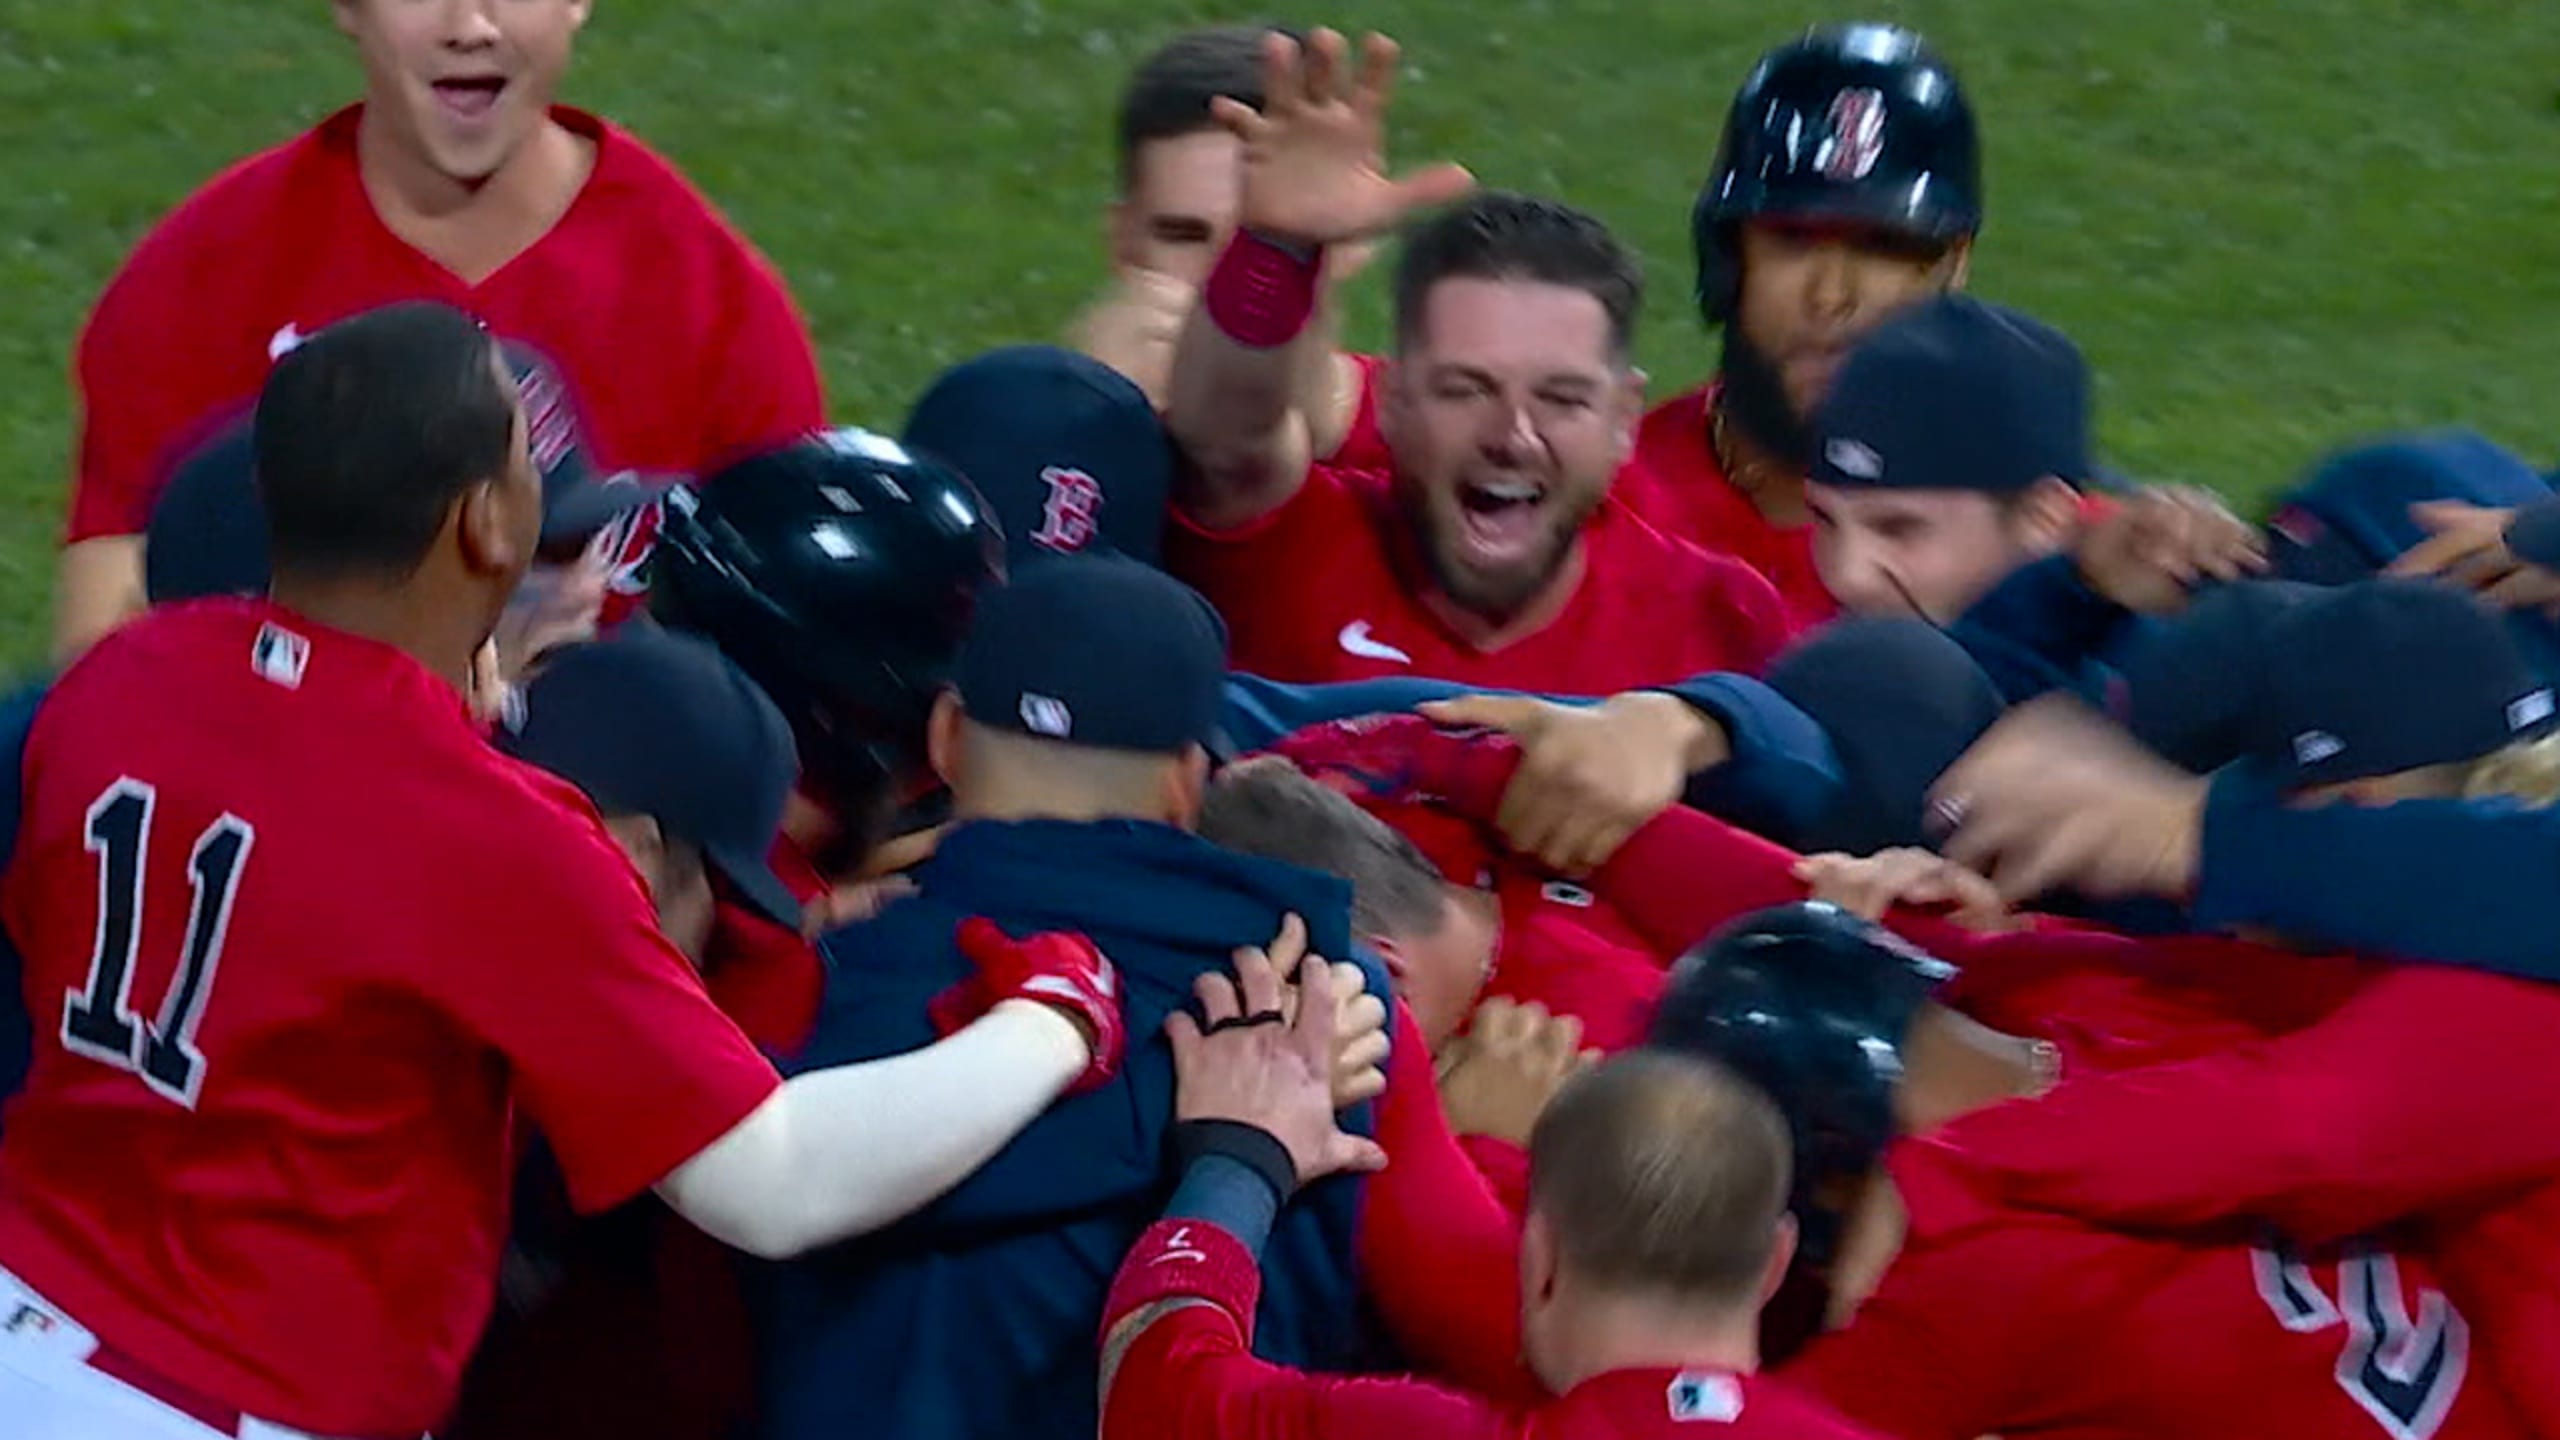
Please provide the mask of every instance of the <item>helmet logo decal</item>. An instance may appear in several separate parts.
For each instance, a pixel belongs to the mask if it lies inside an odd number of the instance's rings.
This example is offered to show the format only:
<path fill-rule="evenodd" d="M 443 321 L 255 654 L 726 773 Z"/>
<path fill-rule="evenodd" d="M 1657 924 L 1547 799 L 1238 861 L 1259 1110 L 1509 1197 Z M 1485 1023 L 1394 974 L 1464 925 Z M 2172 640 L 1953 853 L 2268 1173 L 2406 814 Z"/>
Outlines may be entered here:
<path fill-rule="evenodd" d="M 1880 90 L 1863 87 L 1843 90 L 1834 97 L 1828 115 L 1830 135 L 1818 159 L 1822 175 L 1835 182 L 1846 183 L 1865 179 L 1874 169 L 1883 152 L 1885 135 L 1885 104 Z"/>

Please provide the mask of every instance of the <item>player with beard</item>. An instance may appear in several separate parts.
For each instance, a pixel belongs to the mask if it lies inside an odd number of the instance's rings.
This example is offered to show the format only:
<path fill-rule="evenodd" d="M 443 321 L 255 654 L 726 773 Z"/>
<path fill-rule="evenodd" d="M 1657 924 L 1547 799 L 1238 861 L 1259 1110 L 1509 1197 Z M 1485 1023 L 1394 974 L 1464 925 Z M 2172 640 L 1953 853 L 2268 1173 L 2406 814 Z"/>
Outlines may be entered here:
<path fill-rule="evenodd" d="M 1664 532 L 1742 560 L 1769 577 L 1799 621 L 1826 619 L 1836 607 L 1814 564 L 1804 481 L 1814 455 L 1812 415 L 1852 345 L 1878 323 L 1912 303 L 1963 285 L 1982 212 L 1975 120 L 1955 75 L 1915 34 L 1885 25 L 1857 24 L 1816 29 L 1764 56 L 1734 98 L 1714 168 L 1694 208 L 1693 227 L 1702 317 L 1723 333 L 1719 375 L 1647 413 L 1637 437 L 1638 477 L 1622 488 L 1623 501 Z"/>
<path fill-rule="evenodd" d="M 1391 180 L 1382 170 L 1383 118 L 1396 50 L 1373 36 L 1355 78 L 1340 34 L 1319 30 L 1303 48 L 1283 36 L 1266 37 L 1266 106 L 1219 101 L 1218 115 L 1244 142 L 1239 222 L 1185 327 L 1173 372 L 1166 422 L 1193 464 L 1178 490 L 1168 561 L 1216 602 L 1230 625 L 1237 668 L 1302 683 L 1411 673 L 1478 684 L 1598 695 L 1716 669 L 1756 671 L 1787 628 L 1777 594 L 1745 565 L 1668 540 L 1610 497 L 1612 480 L 1632 450 L 1642 385 L 1628 353 L 1641 290 L 1639 266 L 1597 220 L 1553 201 L 1488 192 L 1422 222 L 1408 235 L 1395 280 L 1396 351 L 1380 378 L 1380 422 L 1393 463 L 1383 472 L 1316 463 L 1292 382 L 1323 335 L 1311 326 L 1327 247 L 1362 240 L 1471 188 L 1454 165 Z"/>

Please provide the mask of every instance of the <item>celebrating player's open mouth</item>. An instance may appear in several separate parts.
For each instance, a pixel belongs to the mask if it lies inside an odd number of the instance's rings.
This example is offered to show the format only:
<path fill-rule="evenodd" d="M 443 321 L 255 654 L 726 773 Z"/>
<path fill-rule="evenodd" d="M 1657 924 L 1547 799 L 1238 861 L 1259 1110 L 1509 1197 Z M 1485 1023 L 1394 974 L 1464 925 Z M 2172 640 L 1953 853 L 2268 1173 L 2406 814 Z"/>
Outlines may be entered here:
<path fill-rule="evenodd" d="M 1550 487 L 1527 475 L 1505 474 L 1462 478 L 1456 488 L 1459 516 L 1459 535 L 1471 560 L 1481 564 L 1510 565 L 1528 559 L 1547 539 L 1553 527 L 1549 516 Z"/>
<path fill-rule="evenodd" d="M 486 73 L 442 78 L 432 81 L 429 87 L 437 103 L 438 113 L 450 123 L 475 133 L 490 122 L 498 110 L 508 86 L 508 80 L 503 74 Z"/>

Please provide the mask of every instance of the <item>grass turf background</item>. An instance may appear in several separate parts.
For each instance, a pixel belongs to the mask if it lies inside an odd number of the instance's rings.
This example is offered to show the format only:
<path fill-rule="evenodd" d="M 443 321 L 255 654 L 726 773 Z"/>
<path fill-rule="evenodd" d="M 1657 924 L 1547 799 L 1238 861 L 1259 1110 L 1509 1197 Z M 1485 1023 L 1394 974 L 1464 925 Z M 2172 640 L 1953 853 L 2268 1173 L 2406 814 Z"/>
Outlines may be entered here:
<path fill-rule="evenodd" d="M 1689 310 L 1686 215 L 1730 91 L 1758 52 L 1806 22 L 1873 16 L 1921 27 L 1957 61 L 1983 121 L 1991 218 L 1976 261 L 1976 289 L 2047 316 L 2081 341 L 2099 370 L 2102 435 L 2110 461 L 2135 475 L 2205 482 L 2251 503 L 2338 441 L 2396 425 L 2471 424 L 2545 463 L 2560 438 L 2560 8 L 2518 0 L 2153 0 L 1872 0 L 1864 9 L 1673 0 L 1375 0 L 1287 18 L 1387 29 L 1408 49 L 1395 138 L 1400 159 L 1461 158 L 1489 183 L 1557 193 L 1608 218 L 1646 254 L 1653 286 L 1641 356 L 1664 394 L 1704 373 L 1712 350 Z M 990 344 L 1051 335 L 1101 277 L 1099 208 L 1110 190 L 1109 113 L 1128 65 L 1172 30 L 1238 14 L 1212 5 L 1121 0 L 598 0 L 566 98 L 612 115 L 676 158 L 781 265 L 813 320 L 837 418 L 889 427 L 936 368 Z M 0 0 L 0 664 L 39 655 L 73 429 L 67 355 L 86 307 L 141 230 L 225 162 L 290 135 L 351 96 L 356 71 L 320 0 Z M 1378 274 L 1354 296 L 1352 338 L 1373 345 L 1383 332 Z"/>

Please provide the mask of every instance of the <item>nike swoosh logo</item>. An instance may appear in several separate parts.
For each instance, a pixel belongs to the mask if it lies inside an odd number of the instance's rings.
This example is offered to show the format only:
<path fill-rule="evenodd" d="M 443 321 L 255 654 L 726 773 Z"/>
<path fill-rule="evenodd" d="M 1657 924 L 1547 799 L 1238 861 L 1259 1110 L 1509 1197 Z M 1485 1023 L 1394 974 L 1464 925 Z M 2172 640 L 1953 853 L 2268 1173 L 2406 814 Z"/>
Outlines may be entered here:
<path fill-rule="evenodd" d="M 1337 636 L 1342 651 L 1355 656 L 1412 665 L 1412 656 L 1401 650 L 1371 637 L 1371 623 L 1363 620 L 1346 625 Z"/>
<path fill-rule="evenodd" d="M 300 346 L 306 340 L 295 323 L 289 322 L 275 332 L 268 343 L 267 351 L 272 363 Z"/>

